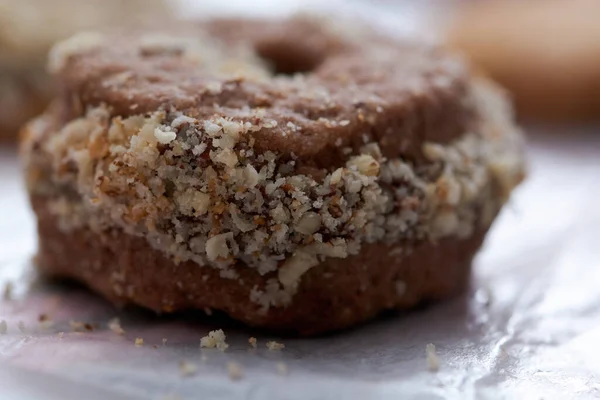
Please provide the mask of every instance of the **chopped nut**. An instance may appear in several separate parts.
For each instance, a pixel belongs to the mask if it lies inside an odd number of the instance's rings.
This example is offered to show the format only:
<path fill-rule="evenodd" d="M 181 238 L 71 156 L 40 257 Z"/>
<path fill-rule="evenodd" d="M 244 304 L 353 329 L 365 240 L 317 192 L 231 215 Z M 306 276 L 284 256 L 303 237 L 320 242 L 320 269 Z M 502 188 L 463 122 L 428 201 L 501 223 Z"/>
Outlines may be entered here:
<path fill-rule="evenodd" d="M 175 132 L 163 130 L 157 127 L 154 132 L 154 135 L 157 141 L 162 144 L 167 144 L 171 142 L 176 139 L 177 136 Z"/>
<path fill-rule="evenodd" d="M 289 371 L 288 372 L 288 368 L 286 364 L 282 362 L 278 362 L 276 365 L 276 367 L 278 374 L 283 375 L 287 375 Z"/>
<path fill-rule="evenodd" d="M 222 351 L 226 350 L 230 346 L 226 342 L 226 337 L 222 329 L 210 331 L 208 335 L 201 338 L 200 347 L 203 348 L 217 348 Z"/>
<path fill-rule="evenodd" d="M 257 339 L 254 337 L 250 337 L 248 340 L 249 343 L 252 348 L 257 348 Z"/>
<path fill-rule="evenodd" d="M 426 345 L 426 356 L 428 369 L 433 372 L 438 371 L 440 367 L 440 364 L 439 359 L 436 353 L 436 348 L 434 344 L 430 343 Z"/>
<path fill-rule="evenodd" d="M 228 362 L 227 365 L 229 376 L 232 380 L 238 380 L 243 378 L 243 370 L 240 364 L 239 364 L 235 362 Z"/>
<path fill-rule="evenodd" d="M 167 342 L 167 338 L 162 338 L 162 345 L 165 346 Z"/>
<path fill-rule="evenodd" d="M 271 351 L 281 350 L 286 347 L 285 346 L 283 343 L 279 343 L 275 341 L 269 341 L 267 342 L 266 343 L 266 347 Z"/>
<path fill-rule="evenodd" d="M 59 332 L 58 335 L 59 339 L 62 339 L 64 336 L 64 332 Z"/>
<path fill-rule="evenodd" d="M 138 337 L 137 339 L 136 337 L 134 343 L 136 347 L 140 347 L 144 345 L 144 341 L 143 338 Z"/>
<path fill-rule="evenodd" d="M 124 335 L 125 333 L 120 324 L 120 320 L 117 318 L 113 318 L 108 322 L 108 326 L 110 330 L 119 335 Z"/>
<path fill-rule="evenodd" d="M 198 367 L 194 364 L 186 361 L 182 361 L 179 366 L 180 374 L 183 376 L 190 376 L 194 375 L 197 371 Z"/>

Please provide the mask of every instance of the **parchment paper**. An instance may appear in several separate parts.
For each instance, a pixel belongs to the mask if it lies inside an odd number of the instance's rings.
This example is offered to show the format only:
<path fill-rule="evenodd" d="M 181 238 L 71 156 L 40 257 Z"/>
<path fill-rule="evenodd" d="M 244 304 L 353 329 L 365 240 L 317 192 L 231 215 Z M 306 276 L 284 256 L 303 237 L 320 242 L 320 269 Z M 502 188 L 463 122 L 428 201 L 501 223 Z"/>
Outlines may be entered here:
<path fill-rule="evenodd" d="M 219 316 L 208 317 L 200 313 L 161 317 L 142 310 L 118 310 L 81 287 L 40 281 L 31 264 L 36 248 L 35 223 L 27 202 L 14 149 L 0 149 L 0 285 L 10 282 L 14 287 L 9 300 L 0 300 L 0 319 L 8 323 L 8 332 L 0 335 L 0 399 L 303 399 L 537 399 L 596 398 L 600 393 L 600 129 L 565 129 L 550 133 L 542 127 L 539 134 L 530 136 L 530 173 L 492 229 L 474 267 L 472 290 L 462 297 L 403 314 L 388 315 L 356 329 L 324 337 L 308 339 L 278 338 L 245 328 Z M 199 348 L 199 339 L 215 328 L 224 328 L 230 348 L 225 351 Z M 425 345 L 434 343 L 441 368 L 432 373 L 426 361 Z M 127 334 L 120 336 L 106 327 L 109 319 L 118 315 Z M 232 361 L 242 366 L 243 379 L 231 380 L 226 366 Z M 194 376 L 181 376 L 180 363 L 184 360 L 198 367 Z M 73 332 L 69 320 L 93 324 L 93 331 Z M 264 342 L 275 338 L 287 346 L 282 351 L 268 351 Z M 250 350 L 247 340 L 251 335 L 258 338 L 258 349 Z M 54 324 L 39 323 L 41 313 L 46 315 Z M 144 339 L 144 346 L 135 347 L 134 339 Z"/>

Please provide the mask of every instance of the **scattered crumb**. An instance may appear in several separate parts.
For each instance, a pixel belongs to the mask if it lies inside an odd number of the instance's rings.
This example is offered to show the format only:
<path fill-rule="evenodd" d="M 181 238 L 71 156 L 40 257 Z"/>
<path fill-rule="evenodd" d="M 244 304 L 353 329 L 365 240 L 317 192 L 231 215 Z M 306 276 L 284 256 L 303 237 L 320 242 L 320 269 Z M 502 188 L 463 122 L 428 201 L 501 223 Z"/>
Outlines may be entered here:
<path fill-rule="evenodd" d="M 251 346 L 253 348 L 257 348 L 257 339 L 254 337 L 250 337 L 248 340 L 248 342 Z"/>
<path fill-rule="evenodd" d="M 200 347 L 205 348 L 217 348 L 223 351 L 230 346 L 225 342 L 226 336 L 223 331 L 224 330 L 219 329 L 219 330 L 210 331 L 208 335 L 201 338 Z"/>
<path fill-rule="evenodd" d="M 235 362 L 228 362 L 227 366 L 229 374 L 229 377 L 233 380 L 238 380 L 242 378 L 243 376 L 243 370 L 240 364 L 239 364 Z"/>
<path fill-rule="evenodd" d="M 140 347 L 144 345 L 144 341 L 143 338 L 135 338 L 135 339 L 134 343 L 136 347 Z"/>
<path fill-rule="evenodd" d="M 58 335 L 59 339 L 62 339 L 64 336 L 64 332 L 59 332 Z"/>
<path fill-rule="evenodd" d="M 211 308 L 207 307 L 206 308 L 205 306 L 204 311 L 207 316 L 212 316 L 213 313 Z"/>
<path fill-rule="evenodd" d="M 269 341 L 266 343 L 266 347 L 270 350 L 273 351 L 280 350 L 281 350 L 286 347 L 285 346 L 283 343 L 279 343 L 275 341 Z"/>
<path fill-rule="evenodd" d="M 1 320 L 3 321 L 0 321 L 0 334 L 6 334 L 7 332 L 7 322 L 5 320 Z"/>
<path fill-rule="evenodd" d="M 47 314 L 46 314 L 43 313 L 38 316 L 38 320 L 39 322 L 43 322 L 47 320 L 49 320 L 49 318 Z"/>
<path fill-rule="evenodd" d="M 25 333 L 26 329 L 25 325 L 23 321 L 18 321 L 18 322 L 17 326 L 19 330 L 21 333 Z"/>
<path fill-rule="evenodd" d="M 162 345 L 165 346 L 166 346 L 167 340 L 167 338 L 162 338 Z"/>
<path fill-rule="evenodd" d="M 108 327 L 115 333 L 119 335 L 123 335 L 126 333 L 125 332 L 121 326 L 120 324 L 120 320 L 117 318 L 112 318 L 108 323 Z"/>
<path fill-rule="evenodd" d="M 440 362 L 438 357 L 436 353 L 436 348 L 434 344 L 430 343 L 426 345 L 426 357 L 427 361 L 428 369 L 433 372 L 438 371 L 440 367 Z"/>
<path fill-rule="evenodd" d="M 194 364 L 186 361 L 181 361 L 179 366 L 180 374 L 183 376 L 190 376 L 194 375 L 197 371 L 198 367 Z"/>
<path fill-rule="evenodd" d="M 278 362 L 276 365 L 277 373 L 281 375 L 287 375 L 288 373 L 288 368 L 286 364 L 282 362 Z"/>
<path fill-rule="evenodd" d="M 72 331 L 83 331 L 85 328 L 85 323 L 78 321 L 74 321 L 72 320 L 68 322 Z"/>
<path fill-rule="evenodd" d="M 14 286 L 12 282 L 9 281 L 5 283 L 4 287 L 3 296 L 4 300 L 11 300 Z"/>

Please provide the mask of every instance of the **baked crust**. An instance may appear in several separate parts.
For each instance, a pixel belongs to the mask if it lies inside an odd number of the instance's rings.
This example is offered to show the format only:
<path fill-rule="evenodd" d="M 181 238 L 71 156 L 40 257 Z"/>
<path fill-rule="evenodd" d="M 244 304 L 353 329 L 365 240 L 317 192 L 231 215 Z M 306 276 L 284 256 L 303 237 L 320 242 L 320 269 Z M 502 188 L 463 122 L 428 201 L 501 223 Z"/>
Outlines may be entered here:
<path fill-rule="evenodd" d="M 446 299 L 463 292 L 469 283 L 471 260 L 482 242 L 485 230 L 478 231 L 468 239 L 446 238 L 436 243 L 424 241 L 365 245 L 359 254 L 343 259 L 330 258 L 305 274 L 291 304 L 286 307 L 272 307 L 265 311 L 260 304 L 249 301 L 249 293 L 255 285 L 262 287 L 268 278 L 243 265 L 237 266 L 239 280 L 221 278 L 217 269 L 201 268 L 192 261 L 176 264 L 162 253 L 150 247 L 144 239 L 125 234 L 118 230 L 109 230 L 100 234 L 87 230 L 62 231 L 55 216 L 47 210 L 47 202 L 42 198 L 33 198 L 33 206 L 38 217 L 39 247 L 37 263 L 41 271 L 49 276 L 73 279 L 82 283 L 117 305 L 140 305 L 162 313 L 178 310 L 211 308 L 223 311 L 232 317 L 249 325 L 293 334 L 310 335 L 346 328 L 367 320 L 387 309 L 408 309 L 424 302 Z"/>

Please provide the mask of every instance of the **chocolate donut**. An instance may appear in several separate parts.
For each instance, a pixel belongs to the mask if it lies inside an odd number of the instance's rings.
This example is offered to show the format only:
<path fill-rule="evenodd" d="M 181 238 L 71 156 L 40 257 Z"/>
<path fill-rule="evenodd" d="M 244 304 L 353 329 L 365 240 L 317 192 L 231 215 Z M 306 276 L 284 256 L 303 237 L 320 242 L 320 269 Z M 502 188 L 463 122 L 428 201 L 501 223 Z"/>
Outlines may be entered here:
<path fill-rule="evenodd" d="M 523 143 L 502 93 L 488 82 L 472 79 L 465 65 L 437 48 L 390 37 L 359 24 L 346 25 L 318 18 L 299 17 L 281 21 L 217 20 L 188 25 L 163 33 L 155 30 L 80 34 L 54 47 L 49 62 L 61 90 L 53 105 L 24 130 L 22 152 L 29 190 L 39 229 L 38 267 L 49 275 L 77 279 L 117 304 L 133 303 L 163 312 L 192 308 L 216 308 L 250 325 L 308 335 L 348 327 L 388 309 L 412 307 L 420 302 L 448 297 L 465 289 L 472 259 L 496 214 L 523 176 Z"/>

